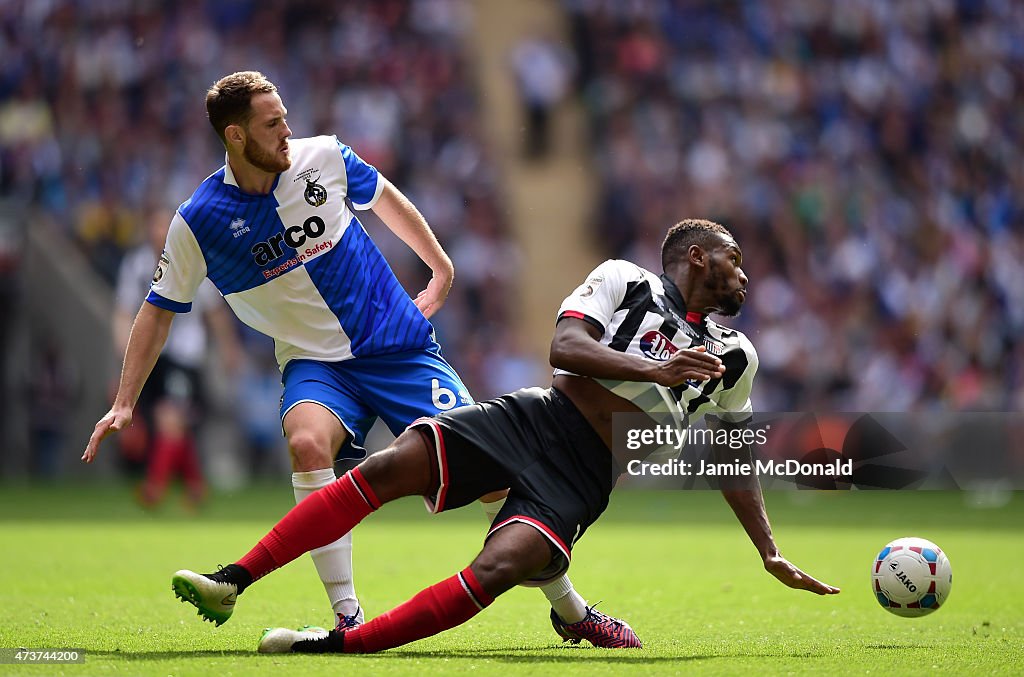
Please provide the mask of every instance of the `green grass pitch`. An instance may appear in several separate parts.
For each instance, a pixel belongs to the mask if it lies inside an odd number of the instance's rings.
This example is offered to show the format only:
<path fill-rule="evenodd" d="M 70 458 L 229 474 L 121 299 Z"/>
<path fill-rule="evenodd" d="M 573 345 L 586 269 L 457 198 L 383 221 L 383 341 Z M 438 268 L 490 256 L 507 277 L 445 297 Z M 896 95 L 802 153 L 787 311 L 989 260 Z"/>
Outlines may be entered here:
<path fill-rule="evenodd" d="M 999 508 L 970 509 L 968 494 L 928 492 L 770 493 L 766 498 L 781 551 L 806 571 L 844 589 L 841 595 L 825 598 L 785 588 L 764 572 L 754 551 L 719 495 L 712 492 L 615 492 L 607 514 L 576 547 L 571 575 L 578 590 L 608 613 L 628 619 L 646 644 L 643 650 L 603 650 L 559 644 L 547 621 L 547 604 L 538 590 L 515 589 L 467 624 L 438 636 L 374 656 L 261 656 L 254 649 L 265 625 L 329 624 L 324 595 L 308 557 L 270 575 L 241 597 L 233 619 L 218 629 L 204 622 L 170 593 L 170 575 L 178 568 L 210 570 L 243 554 L 290 505 L 288 487 L 252 489 L 231 496 L 218 495 L 203 514 L 190 517 L 171 503 L 155 515 L 136 509 L 127 489 L 0 487 L 0 647 L 85 648 L 85 664 L 37 666 L 0 665 L 0 675 L 338 675 L 351 674 L 409 675 L 463 673 L 483 675 L 766 674 L 1022 674 L 1024 663 L 1024 493 Z M 483 512 L 472 506 L 449 516 L 427 517 L 417 499 L 386 506 L 355 531 L 357 587 L 368 616 L 382 612 L 462 568 L 478 550 L 484 529 Z M 886 541 L 906 534 L 932 539 L 948 552 L 955 580 L 948 605 L 926 619 L 901 619 L 878 607 L 869 588 L 869 565 Z"/>

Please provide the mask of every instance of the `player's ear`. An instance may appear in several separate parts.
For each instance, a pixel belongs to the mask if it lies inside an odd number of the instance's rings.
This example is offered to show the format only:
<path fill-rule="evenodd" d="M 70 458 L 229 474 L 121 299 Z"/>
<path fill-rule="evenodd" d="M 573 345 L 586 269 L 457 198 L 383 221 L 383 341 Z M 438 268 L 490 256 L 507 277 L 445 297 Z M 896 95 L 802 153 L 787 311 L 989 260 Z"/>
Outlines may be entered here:
<path fill-rule="evenodd" d="M 698 244 L 691 244 L 687 251 L 688 262 L 692 265 L 703 267 L 705 263 L 706 253 Z"/>
<path fill-rule="evenodd" d="M 225 129 L 225 137 L 229 146 L 234 145 L 239 147 L 244 146 L 245 140 L 245 133 L 244 129 L 241 125 L 233 124 L 227 126 Z"/>

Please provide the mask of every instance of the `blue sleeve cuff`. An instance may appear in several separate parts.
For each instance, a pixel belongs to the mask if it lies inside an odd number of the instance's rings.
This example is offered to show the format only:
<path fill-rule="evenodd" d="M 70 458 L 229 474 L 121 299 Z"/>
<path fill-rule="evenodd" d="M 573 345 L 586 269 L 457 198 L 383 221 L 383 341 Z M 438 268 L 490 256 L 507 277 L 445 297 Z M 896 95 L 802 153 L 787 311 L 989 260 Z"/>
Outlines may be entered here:
<path fill-rule="evenodd" d="M 373 208 L 379 199 L 383 191 L 384 183 L 380 174 L 378 172 L 376 179 L 376 183 L 373 195 L 368 202 L 360 203 L 353 201 L 352 204 L 356 209 L 363 211 Z"/>
<path fill-rule="evenodd" d="M 186 313 L 191 311 L 192 303 L 185 303 L 177 302 L 166 298 L 151 290 L 146 298 L 147 302 L 157 307 L 177 313 Z"/>

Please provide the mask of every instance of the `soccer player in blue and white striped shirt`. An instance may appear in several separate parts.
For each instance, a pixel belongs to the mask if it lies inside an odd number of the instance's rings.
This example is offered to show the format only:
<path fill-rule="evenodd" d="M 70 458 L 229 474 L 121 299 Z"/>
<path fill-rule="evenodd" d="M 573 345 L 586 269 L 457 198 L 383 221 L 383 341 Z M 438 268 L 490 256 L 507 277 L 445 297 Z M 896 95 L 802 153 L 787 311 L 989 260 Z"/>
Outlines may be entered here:
<path fill-rule="evenodd" d="M 362 458 L 364 437 L 379 416 L 397 436 L 414 420 L 473 402 L 459 376 L 443 358 L 428 318 L 444 304 L 453 279 L 453 265 L 419 211 L 396 187 L 334 135 L 292 140 L 286 110 L 274 84 L 259 72 L 239 72 L 222 78 L 208 90 L 206 101 L 210 122 L 226 147 L 225 165 L 208 177 L 174 215 L 149 294 L 136 317 L 126 352 L 119 390 L 110 411 L 97 423 L 82 460 L 92 462 L 104 437 L 130 424 L 134 406 L 177 313 L 188 312 L 201 282 L 208 277 L 243 322 L 274 339 L 284 387 L 280 414 L 293 464 L 292 480 L 296 502 L 336 480 L 333 465 L 337 457 Z M 430 268 L 433 274 L 426 288 L 411 300 L 352 211 L 372 209 Z M 352 581 L 350 535 L 311 553 L 341 628 L 357 625 L 363 620 Z M 585 617 L 586 604 L 564 576 L 544 589 L 555 611 L 568 623 Z M 501 492 L 483 498 L 488 514 L 499 512 Z"/>

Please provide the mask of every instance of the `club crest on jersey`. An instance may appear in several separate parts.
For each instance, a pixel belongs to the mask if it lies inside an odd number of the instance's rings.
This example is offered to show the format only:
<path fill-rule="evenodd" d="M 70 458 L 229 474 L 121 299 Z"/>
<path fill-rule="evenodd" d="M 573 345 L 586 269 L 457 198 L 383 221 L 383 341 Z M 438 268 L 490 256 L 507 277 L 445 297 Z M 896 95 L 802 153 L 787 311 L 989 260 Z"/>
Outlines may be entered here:
<path fill-rule="evenodd" d="M 725 346 L 720 342 L 705 336 L 703 339 L 703 343 L 708 353 L 718 356 L 723 355 L 726 350 Z"/>
<path fill-rule="evenodd" d="M 304 198 L 307 203 L 314 207 L 319 207 L 326 203 L 328 197 L 326 189 L 321 184 L 317 183 L 321 173 L 319 169 L 315 168 L 312 168 L 301 171 L 293 181 L 303 180 L 307 183 L 304 192 Z"/>
<path fill-rule="evenodd" d="M 639 343 L 639 348 L 644 355 L 652 359 L 660 361 L 668 360 L 678 349 L 665 335 L 658 331 L 651 330 L 644 334 Z"/>

